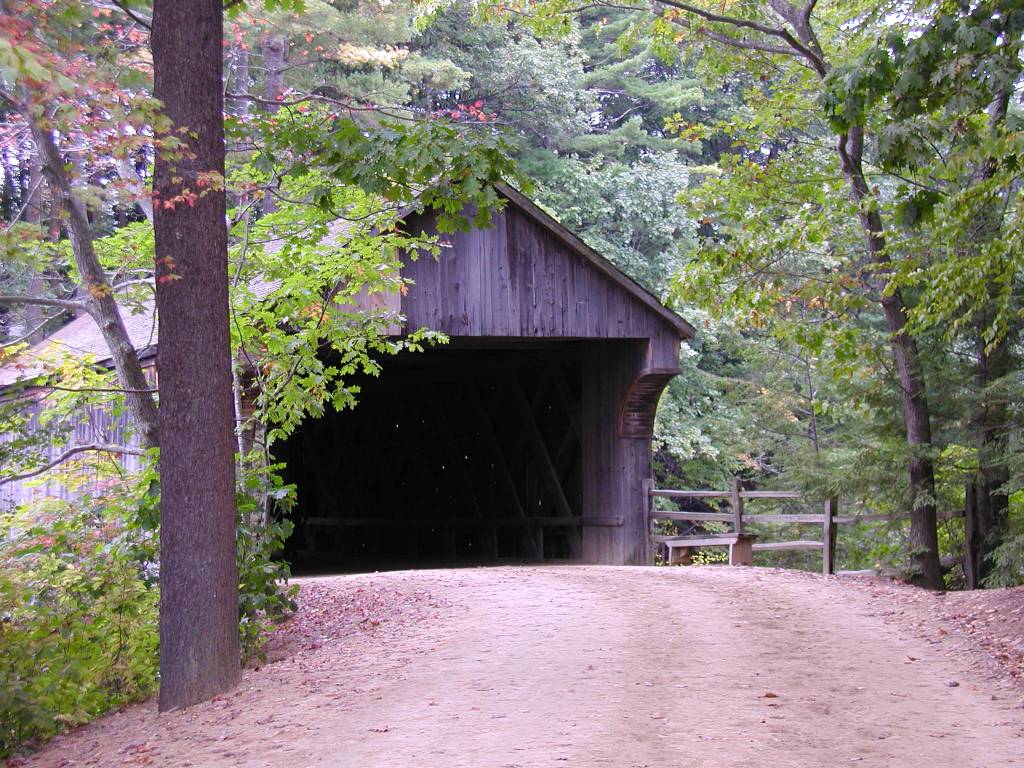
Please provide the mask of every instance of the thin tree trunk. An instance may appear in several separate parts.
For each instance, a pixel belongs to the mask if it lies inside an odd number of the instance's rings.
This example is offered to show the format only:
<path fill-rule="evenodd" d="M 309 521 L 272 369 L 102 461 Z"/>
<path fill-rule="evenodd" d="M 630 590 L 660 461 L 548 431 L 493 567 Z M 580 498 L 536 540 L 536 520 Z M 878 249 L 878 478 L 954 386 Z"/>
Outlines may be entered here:
<path fill-rule="evenodd" d="M 934 469 L 932 460 L 927 453 L 931 447 L 930 415 L 925 382 L 916 339 L 906 332 L 907 314 L 901 292 L 897 290 L 890 293 L 884 293 L 880 301 L 890 339 L 890 345 L 898 375 L 907 442 L 911 453 L 909 470 L 912 499 L 910 541 L 910 562 L 914 584 L 933 589 L 942 589 L 943 583 L 938 551 Z M 876 208 L 866 205 L 872 195 L 862 167 L 864 128 L 855 126 L 839 139 L 837 146 L 844 174 L 850 186 L 852 198 L 858 205 L 869 254 L 873 262 L 884 267 L 891 263 L 885 249 L 883 222 Z"/>
<path fill-rule="evenodd" d="M 158 0 L 154 3 L 152 45 L 156 96 L 162 103 L 175 135 L 184 138 L 185 152 L 158 149 L 154 180 L 157 289 L 160 339 L 157 356 L 161 391 L 161 501 L 160 710 L 190 706 L 234 687 L 240 678 L 238 582 L 235 554 L 235 451 L 228 306 L 227 236 L 224 189 L 209 190 L 191 203 L 175 202 L 182 193 L 201 193 L 200 173 L 224 173 L 222 0 Z"/>
<path fill-rule="evenodd" d="M 125 397 L 126 406 L 138 430 L 141 443 L 148 448 L 158 447 L 158 415 L 156 405 L 135 349 L 126 330 L 110 284 L 94 250 L 92 232 L 84 204 L 75 194 L 65 170 L 65 164 L 50 131 L 34 124 L 33 135 L 41 161 L 41 166 L 51 194 L 58 206 L 65 214 L 75 262 L 82 279 L 84 292 L 82 299 L 98 325 L 110 352 L 118 378 L 126 392 Z"/>
<path fill-rule="evenodd" d="M 249 95 L 250 81 L 248 50 L 238 45 L 233 45 L 231 51 L 232 72 L 231 85 L 231 91 L 243 97 L 232 99 L 228 105 L 230 112 L 236 116 L 245 117 L 249 115 L 250 100 L 244 97 Z"/>
<path fill-rule="evenodd" d="M 286 35 L 272 34 L 264 37 L 261 41 L 261 51 L 263 56 L 266 73 L 264 88 L 264 98 L 269 102 L 276 102 L 284 94 L 284 71 L 287 64 L 288 40 Z M 266 105 L 267 112 L 274 113 L 279 109 L 277 104 L 271 103 Z"/>
<path fill-rule="evenodd" d="M 1009 481 L 1009 469 L 1000 461 L 1005 457 L 1006 443 L 1005 435 L 1008 413 L 1005 400 L 991 393 L 991 385 L 1010 373 L 1010 351 L 1013 345 L 1012 334 L 1003 338 L 991 349 L 982 336 L 993 320 L 988 307 L 980 313 L 975 324 L 977 336 L 975 340 L 976 357 L 975 376 L 977 400 L 972 418 L 978 452 L 979 469 L 975 482 L 975 528 L 972 537 L 965 537 L 965 546 L 973 547 L 965 559 L 974 569 L 969 582 L 978 586 L 991 571 L 989 556 L 1002 540 L 1008 527 L 1009 497 L 1001 488 Z M 977 211 L 974 228 L 965 247 L 970 248 L 981 242 L 989 242 L 997 236 L 1002 226 L 1002 217 L 997 205 Z M 988 108 L 988 130 L 995 135 L 1005 120 L 1009 104 L 1009 94 L 1000 91 Z M 997 169 L 998 159 L 991 157 L 978 163 L 971 177 L 971 185 L 990 179 Z M 999 289 L 993 284 L 990 289 L 993 294 Z"/>
<path fill-rule="evenodd" d="M 907 441 L 911 456 L 909 470 L 913 504 L 911 512 L 910 559 L 914 583 L 939 590 L 943 585 L 938 552 L 934 468 L 928 452 L 931 447 L 930 415 L 923 370 L 916 341 L 906 330 L 906 308 L 901 294 L 897 291 L 891 294 L 883 293 L 880 302 L 890 339 L 891 349 L 898 373 Z M 705 21 L 728 24 L 743 32 L 754 29 L 773 36 L 770 43 L 738 37 L 730 38 L 705 29 L 704 34 L 713 40 L 746 50 L 765 50 L 795 57 L 812 68 L 823 82 L 831 69 L 811 24 L 811 17 L 816 4 L 812 1 L 799 6 L 785 0 L 767 0 L 767 6 L 790 25 L 792 31 L 698 7 L 679 0 L 662 0 L 665 4 L 677 7 Z M 852 199 L 858 204 L 861 226 L 864 232 L 869 255 L 874 264 L 886 268 L 890 262 L 885 246 L 883 222 L 874 204 L 874 195 L 864 175 L 862 163 L 864 135 L 864 126 L 854 126 L 838 138 L 837 149 L 843 173 L 848 182 Z"/>
<path fill-rule="evenodd" d="M 28 184 L 22 217 L 27 224 L 40 225 L 42 221 L 43 190 L 42 186 L 43 176 L 40 160 L 37 154 L 29 162 L 29 171 Z M 26 330 L 40 329 L 29 334 L 26 340 L 32 345 L 40 341 L 46 336 L 42 324 L 46 317 L 44 309 L 36 304 L 25 307 Z M 44 295 L 46 283 L 44 276 L 39 273 L 35 273 L 30 281 L 29 294 L 36 296 Z"/>
<path fill-rule="evenodd" d="M 975 376 L 978 400 L 972 420 L 972 426 L 976 434 L 979 467 L 975 485 L 975 535 L 971 541 L 965 543 L 974 547 L 969 560 L 974 566 L 973 583 L 980 584 L 992 570 L 989 557 L 1005 536 L 1009 521 L 1009 497 L 1003 488 L 1009 479 L 1009 471 L 1003 461 L 1006 451 L 1006 426 L 1009 416 L 1005 400 L 991 391 L 991 386 L 1010 373 L 1011 367 L 1010 355 L 1011 339 L 1003 339 L 993 348 L 987 350 L 985 341 L 980 336 L 976 341 L 977 359 Z"/>
<path fill-rule="evenodd" d="M 287 64 L 288 40 L 287 35 L 275 35 L 271 34 L 264 37 L 261 41 L 261 49 L 266 70 L 266 77 L 264 85 L 264 98 L 266 102 L 265 110 L 272 114 L 277 112 L 279 108 L 277 101 L 284 94 L 284 71 Z M 278 209 L 277 200 L 271 194 L 267 194 L 261 204 L 262 212 L 271 213 Z M 276 186 L 276 179 L 271 181 L 272 185 Z"/>

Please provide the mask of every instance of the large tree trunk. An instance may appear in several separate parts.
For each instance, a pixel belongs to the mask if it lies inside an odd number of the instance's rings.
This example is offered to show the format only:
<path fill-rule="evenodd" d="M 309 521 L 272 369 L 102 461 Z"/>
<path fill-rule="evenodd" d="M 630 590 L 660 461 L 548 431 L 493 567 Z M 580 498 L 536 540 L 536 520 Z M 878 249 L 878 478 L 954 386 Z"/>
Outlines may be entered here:
<path fill-rule="evenodd" d="M 200 173 L 224 173 L 222 42 L 222 0 L 155 0 L 152 39 L 156 98 L 161 100 L 173 134 L 184 139 L 185 152 L 159 147 L 154 178 L 155 208 L 154 217 L 159 328 L 158 367 L 161 395 L 161 499 L 160 710 L 193 705 L 235 686 L 240 678 L 239 614 L 235 534 L 234 435 L 228 305 L 227 238 L 224 191 L 199 184 Z M 201 194 L 190 203 L 178 200 L 189 193 Z"/>
<path fill-rule="evenodd" d="M 158 419 L 156 403 L 150 391 L 151 385 L 146 379 L 134 347 L 126 330 L 111 286 L 95 252 L 92 232 L 85 205 L 74 193 L 65 169 L 65 163 L 50 131 L 35 124 L 33 128 L 33 136 L 50 193 L 61 210 L 65 212 L 74 260 L 82 278 L 83 298 L 87 310 L 97 322 L 111 355 L 118 378 L 125 391 L 126 405 L 145 447 L 158 446 Z"/>
<path fill-rule="evenodd" d="M 902 294 L 898 290 L 881 296 L 881 305 L 889 334 L 892 353 L 898 376 L 907 441 L 910 452 L 909 473 L 912 499 L 910 541 L 910 561 L 913 583 L 932 589 L 944 588 L 938 552 L 937 519 L 933 462 L 928 452 L 931 448 L 930 414 L 924 374 L 916 341 L 906 330 L 907 316 Z M 863 127 L 855 126 L 839 139 L 837 147 L 843 171 L 849 183 L 852 197 L 858 205 L 869 254 L 874 263 L 884 267 L 890 263 L 885 248 L 883 223 L 876 208 L 866 204 L 872 193 L 863 172 Z"/>

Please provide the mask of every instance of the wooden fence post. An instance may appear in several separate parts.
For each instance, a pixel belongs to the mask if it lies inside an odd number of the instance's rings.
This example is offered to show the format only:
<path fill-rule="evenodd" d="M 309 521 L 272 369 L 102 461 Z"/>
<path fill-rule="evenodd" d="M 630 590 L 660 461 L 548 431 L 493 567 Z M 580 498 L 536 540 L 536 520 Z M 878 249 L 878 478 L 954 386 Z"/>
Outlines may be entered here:
<path fill-rule="evenodd" d="M 731 494 L 731 501 L 734 523 L 735 534 L 743 534 L 743 500 L 741 494 L 742 485 L 740 479 L 734 479 L 732 483 Z"/>
<path fill-rule="evenodd" d="M 645 517 L 645 528 L 647 535 L 647 544 L 646 548 L 648 565 L 654 565 L 655 557 L 654 547 L 651 541 L 652 527 L 653 523 L 654 499 L 652 492 L 656 486 L 653 478 L 647 478 L 642 480 L 642 492 L 643 496 L 642 505 Z"/>
<path fill-rule="evenodd" d="M 834 497 L 826 499 L 823 518 L 823 530 L 822 569 L 823 575 L 832 575 L 835 571 L 835 553 L 837 533 L 837 527 L 835 523 L 835 516 L 837 512 L 838 500 Z"/>

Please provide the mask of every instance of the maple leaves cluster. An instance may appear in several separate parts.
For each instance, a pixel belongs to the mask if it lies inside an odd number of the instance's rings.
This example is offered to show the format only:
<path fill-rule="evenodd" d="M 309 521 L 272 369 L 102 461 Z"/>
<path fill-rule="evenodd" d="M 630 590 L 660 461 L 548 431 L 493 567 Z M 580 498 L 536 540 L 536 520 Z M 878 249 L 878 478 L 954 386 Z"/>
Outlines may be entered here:
<path fill-rule="evenodd" d="M 497 120 L 498 116 L 497 112 L 489 112 L 485 111 L 485 101 L 478 99 L 470 103 L 460 103 L 449 109 L 442 109 L 435 112 L 436 116 L 448 118 L 458 122 L 493 122 Z"/>

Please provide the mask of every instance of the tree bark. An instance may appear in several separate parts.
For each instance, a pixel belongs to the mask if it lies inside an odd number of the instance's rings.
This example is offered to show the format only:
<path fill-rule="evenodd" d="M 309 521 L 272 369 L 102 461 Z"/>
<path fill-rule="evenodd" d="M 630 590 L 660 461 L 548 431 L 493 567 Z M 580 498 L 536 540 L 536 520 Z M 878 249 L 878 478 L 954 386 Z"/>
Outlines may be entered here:
<path fill-rule="evenodd" d="M 284 71 L 287 64 L 288 42 L 288 36 L 271 34 L 261 39 L 261 49 L 266 70 L 266 76 L 264 87 L 265 110 L 272 115 L 279 110 L 278 101 L 284 93 Z M 273 213 L 278 209 L 277 199 L 268 191 L 261 203 L 262 213 Z M 278 181 L 274 179 L 271 183 L 275 187 Z"/>
<path fill-rule="evenodd" d="M 126 391 L 125 400 L 129 412 L 138 430 L 141 443 L 148 448 L 158 447 L 158 420 L 157 407 L 136 352 L 125 327 L 111 286 L 94 250 L 93 237 L 85 206 L 74 193 L 65 169 L 65 164 L 51 132 L 37 124 L 33 124 L 32 134 L 40 157 L 42 171 L 51 194 L 58 206 L 65 214 L 74 258 L 83 282 L 85 308 L 97 323 L 109 350 L 119 380 Z"/>
<path fill-rule="evenodd" d="M 248 97 L 250 85 L 250 77 L 248 51 L 243 47 L 236 45 L 231 48 L 232 93 Z M 250 102 L 248 98 L 234 98 L 228 105 L 230 112 L 236 116 L 247 117 L 249 113 Z"/>
<path fill-rule="evenodd" d="M 1003 487 L 1009 480 L 1009 471 L 1005 463 L 1007 426 L 1009 415 L 1005 399 L 991 391 L 991 386 L 1011 372 L 1010 350 L 1013 340 L 1004 337 L 994 348 L 986 349 L 986 342 L 979 336 L 975 343 L 977 355 L 975 375 L 978 399 L 972 420 L 978 452 L 978 471 L 975 483 L 975 526 L 972 539 L 964 543 L 973 550 L 965 561 L 972 563 L 974 570 L 969 581 L 980 586 L 992 570 L 989 555 L 1002 542 L 1009 524 L 1009 498 Z M 981 322 L 979 329 L 986 327 L 987 323 Z"/>
<path fill-rule="evenodd" d="M 42 187 L 43 175 L 40 159 L 37 155 L 30 159 L 28 183 L 22 217 L 26 224 L 41 225 L 42 219 L 43 191 Z M 46 318 L 44 311 L 39 306 L 28 306 L 25 310 L 26 330 L 28 334 L 26 341 L 30 344 L 39 343 L 45 336 L 45 332 L 42 326 Z M 42 274 L 35 273 L 31 281 L 29 291 L 32 295 L 42 295 L 45 291 L 45 280 Z M 33 332 L 36 328 L 40 329 Z"/>
<path fill-rule="evenodd" d="M 882 294 L 880 302 L 890 339 L 891 350 L 897 370 L 907 442 L 910 452 L 909 472 L 912 501 L 910 535 L 911 580 L 917 585 L 933 589 L 944 588 L 938 551 L 934 469 L 932 458 L 926 453 L 931 447 L 930 413 L 925 380 L 916 339 L 906 332 L 906 308 L 900 290 Z M 863 172 L 862 160 L 864 135 L 862 126 L 854 126 L 839 139 L 837 146 L 843 172 L 849 183 L 852 198 L 858 205 L 869 256 L 876 265 L 887 266 L 890 262 L 885 246 L 881 216 L 875 208 L 867 205 L 872 194 Z"/>
<path fill-rule="evenodd" d="M 184 152 L 159 145 L 154 179 L 157 294 L 160 339 L 158 356 L 161 396 L 161 500 L 160 709 L 164 711 L 195 704 L 234 687 L 240 678 L 239 613 L 235 534 L 235 464 L 228 302 L 227 233 L 224 190 L 201 186 L 199 174 L 224 173 L 222 0 L 155 0 L 153 18 L 152 43 L 156 97 L 161 101 L 173 135 L 185 141 Z M 190 203 L 179 199 L 192 193 L 201 195 Z"/>
<path fill-rule="evenodd" d="M 1011 369 L 1010 351 L 1014 345 L 1015 328 L 990 349 L 983 336 L 993 320 L 991 309 L 986 308 L 977 316 L 975 346 L 976 353 L 975 378 L 977 399 L 972 416 L 972 426 L 978 451 L 978 472 L 974 482 L 974 528 L 970 537 L 965 536 L 965 544 L 971 551 L 965 553 L 965 563 L 970 563 L 973 570 L 968 576 L 969 586 L 979 586 L 991 571 L 990 554 L 1001 542 L 1008 527 L 1009 497 L 1001 488 L 1009 481 L 1009 472 L 1004 463 L 1006 448 L 1006 430 L 1009 416 L 1005 399 L 992 394 L 991 385 L 1008 375 Z M 1003 225 L 1003 217 L 999 206 L 991 206 L 976 212 L 974 231 L 970 235 L 966 247 L 970 248 L 976 243 L 990 241 L 998 235 Z M 1006 117 L 1009 104 L 1009 93 L 999 92 L 988 108 L 988 130 L 993 134 L 999 131 Z M 971 176 L 971 185 L 990 179 L 997 170 L 998 158 L 990 157 L 978 163 Z M 998 289 L 995 284 L 990 286 L 993 296 Z"/>
<path fill-rule="evenodd" d="M 264 99 L 269 102 L 276 102 L 284 94 L 284 71 L 287 64 L 288 40 L 286 35 L 272 34 L 264 37 L 261 41 L 261 49 L 266 70 L 266 77 L 264 87 Z M 271 113 L 276 113 L 279 107 L 276 103 L 270 103 L 266 105 L 266 110 Z"/>

